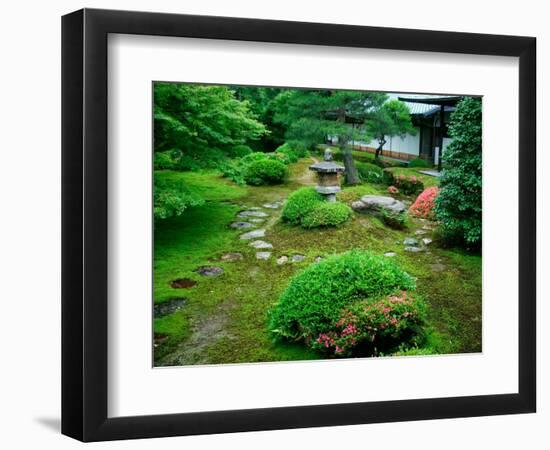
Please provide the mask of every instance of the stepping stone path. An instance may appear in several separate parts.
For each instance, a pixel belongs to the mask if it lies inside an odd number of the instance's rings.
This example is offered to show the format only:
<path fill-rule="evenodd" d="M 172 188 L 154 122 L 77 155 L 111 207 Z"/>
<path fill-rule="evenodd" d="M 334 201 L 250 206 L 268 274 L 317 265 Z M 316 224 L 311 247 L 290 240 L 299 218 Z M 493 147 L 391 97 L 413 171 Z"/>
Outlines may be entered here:
<path fill-rule="evenodd" d="M 277 265 L 282 265 L 288 262 L 288 256 L 284 255 L 276 259 Z"/>
<path fill-rule="evenodd" d="M 417 246 L 419 242 L 417 239 L 409 237 L 408 237 L 404 239 L 403 244 L 403 245 L 408 246 Z"/>
<path fill-rule="evenodd" d="M 180 278 L 178 279 L 172 280 L 170 283 L 171 287 L 177 289 L 185 288 L 189 288 L 195 286 L 197 283 L 197 281 L 187 278 Z"/>
<path fill-rule="evenodd" d="M 197 269 L 194 271 L 203 276 L 210 277 L 215 277 L 220 275 L 224 272 L 223 268 L 215 266 L 202 266 Z"/>
<path fill-rule="evenodd" d="M 409 247 L 405 247 L 404 250 L 410 252 L 414 253 L 423 252 L 424 250 L 423 248 L 417 247 L 407 246 Z"/>
<path fill-rule="evenodd" d="M 240 253 L 231 252 L 223 255 L 222 254 L 221 260 L 227 262 L 232 262 L 236 261 L 241 260 L 243 259 L 243 255 Z"/>
<path fill-rule="evenodd" d="M 262 237 L 266 236 L 265 235 L 266 230 L 264 229 L 258 229 L 242 234 L 240 237 L 241 240 L 245 240 L 254 239 Z"/>
<path fill-rule="evenodd" d="M 175 297 L 176 298 L 171 298 L 163 302 L 154 305 L 154 317 L 157 318 L 172 314 L 181 309 L 186 303 L 187 299 Z"/>
<path fill-rule="evenodd" d="M 252 218 L 248 219 L 249 221 L 250 222 L 257 223 L 261 223 L 265 221 L 265 219 L 257 218 Z"/>
<path fill-rule="evenodd" d="M 278 209 L 280 207 L 280 203 L 275 202 L 273 203 L 268 203 L 261 205 L 265 208 L 272 209 Z"/>
<path fill-rule="evenodd" d="M 244 211 L 242 211 L 236 215 L 241 218 L 256 217 L 263 218 L 268 217 L 268 214 L 262 211 L 252 210 L 248 210 Z"/>
<path fill-rule="evenodd" d="M 430 266 L 432 271 L 436 272 L 440 272 L 445 270 L 446 268 L 447 267 L 443 264 L 439 263 L 435 263 Z"/>
<path fill-rule="evenodd" d="M 389 257 L 395 257 L 396 255 L 396 253 L 394 252 L 386 252 L 384 255 L 384 256 Z"/>
<path fill-rule="evenodd" d="M 273 245 L 265 241 L 261 240 L 258 240 L 251 242 L 249 245 L 257 249 L 269 249 L 273 248 Z"/>
<path fill-rule="evenodd" d="M 423 238 L 422 241 L 424 245 L 428 245 L 432 243 L 432 239 L 428 238 Z"/>
<path fill-rule="evenodd" d="M 415 233 L 417 235 L 423 235 L 427 234 L 427 231 L 422 229 L 418 229 L 420 230 L 416 230 Z"/>
<path fill-rule="evenodd" d="M 257 252 L 256 254 L 256 258 L 258 259 L 265 260 L 269 259 L 271 256 L 271 252 Z"/>
<path fill-rule="evenodd" d="M 306 256 L 297 254 L 298 255 L 293 255 L 291 259 L 292 262 L 300 262 L 304 260 Z"/>
<path fill-rule="evenodd" d="M 253 223 L 241 221 L 237 221 L 239 222 L 232 222 L 230 225 L 231 228 L 238 229 L 244 229 L 257 227 Z"/>

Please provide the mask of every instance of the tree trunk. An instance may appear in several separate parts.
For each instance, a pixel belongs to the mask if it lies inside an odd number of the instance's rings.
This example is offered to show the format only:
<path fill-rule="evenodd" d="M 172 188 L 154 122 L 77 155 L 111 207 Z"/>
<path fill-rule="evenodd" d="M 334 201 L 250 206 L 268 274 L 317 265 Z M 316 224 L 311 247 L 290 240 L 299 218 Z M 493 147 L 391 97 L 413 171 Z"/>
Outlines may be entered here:
<path fill-rule="evenodd" d="M 350 146 L 346 145 L 346 143 L 342 143 L 341 148 L 345 169 L 345 180 L 347 185 L 355 185 L 360 183 L 358 172 L 353 158 L 352 150 Z"/>
<path fill-rule="evenodd" d="M 382 139 L 379 139 L 379 145 L 377 149 L 376 150 L 375 155 L 375 159 L 378 159 L 380 154 L 381 154 L 384 144 L 385 146 L 386 141 L 384 138 L 380 138 Z"/>

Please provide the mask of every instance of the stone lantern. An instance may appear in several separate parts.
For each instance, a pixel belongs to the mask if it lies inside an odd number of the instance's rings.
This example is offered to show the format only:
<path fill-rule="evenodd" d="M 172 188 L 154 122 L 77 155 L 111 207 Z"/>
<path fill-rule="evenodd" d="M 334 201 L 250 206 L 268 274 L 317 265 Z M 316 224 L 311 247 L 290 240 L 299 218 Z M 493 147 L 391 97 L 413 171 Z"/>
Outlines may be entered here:
<path fill-rule="evenodd" d="M 324 161 L 316 163 L 310 166 L 309 169 L 317 173 L 318 183 L 316 187 L 316 191 L 324 196 L 328 202 L 336 202 L 336 193 L 342 189 L 340 187 L 339 174 L 345 171 L 344 167 L 333 162 L 332 152 L 326 148 L 324 156 Z"/>

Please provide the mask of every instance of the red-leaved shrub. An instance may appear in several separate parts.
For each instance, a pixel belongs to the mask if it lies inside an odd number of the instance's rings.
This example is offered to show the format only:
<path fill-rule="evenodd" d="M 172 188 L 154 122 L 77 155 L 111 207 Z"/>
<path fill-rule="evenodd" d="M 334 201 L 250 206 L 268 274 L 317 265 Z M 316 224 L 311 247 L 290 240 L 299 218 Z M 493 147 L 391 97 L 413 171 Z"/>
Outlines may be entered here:
<path fill-rule="evenodd" d="M 430 219 L 434 219 L 434 212 L 435 200 L 439 192 L 439 188 L 434 186 L 426 189 L 420 194 L 412 205 L 409 209 L 410 214 L 416 217 Z"/>

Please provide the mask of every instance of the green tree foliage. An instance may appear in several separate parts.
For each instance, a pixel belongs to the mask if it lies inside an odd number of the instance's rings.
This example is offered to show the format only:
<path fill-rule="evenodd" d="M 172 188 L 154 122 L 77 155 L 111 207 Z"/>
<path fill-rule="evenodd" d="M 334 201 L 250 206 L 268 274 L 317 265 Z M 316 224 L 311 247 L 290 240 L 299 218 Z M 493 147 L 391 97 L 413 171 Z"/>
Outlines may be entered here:
<path fill-rule="evenodd" d="M 457 239 L 469 247 L 480 247 L 482 236 L 481 222 L 482 210 L 482 113 L 481 100 L 477 98 L 466 97 L 457 106 L 451 117 L 449 128 L 449 133 L 453 140 L 442 155 L 443 173 L 440 179 L 440 191 L 436 201 L 436 217 L 441 221 L 444 234 L 449 240 Z"/>
<path fill-rule="evenodd" d="M 357 185 L 360 181 L 349 144 L 352 140 L 368 139 L 372 136 L 363 124 L 366 119 L 386 101 L 387 95 L 383 93 L 374 93 L 350 91 L 324 90 L 301 90 L 297 89 L 283 91 L 275 98 L 275 112 L 274 121 L 283 124 L 286 129 L 285 137 L 291 141 L 296 140 L 310 146 L 323 142 L 327 135 L 338 135 L 338 144 L 342 151 L 346 172 L 346 183 Z"/>
<path fill-rule="evenodd" d="M 154 177 L 154 216 L 155 220 L 179 216 L 189 207 L 202 205 L 204 201 L 201 197 L 189 191 L 184 182 L 171 175 L 175 172 L 155 172 Z"/>
<path fill-rule="evenodd" d="M 416 135 L 416 130 L 412 124 L 410 112 L 406 104 L 396 99 L 385 102 L 378 110 L 373 112 L 366 123 L 366 128 L 379 143 L 379 145 L 376 151 L 375 158 L 379 157 L 383 147 L 387 143 L 386 138 L 396 136 L 403 137 L 407 134 Z"/>
<path fill-rule="evenodd" d="M 205 166 L 215 165 L 220 158 L 206 158 L 209 151 L 216 149 L 224 154 L 230 153 L 235 147 L 258 139 L 267 133 L 266 127 L 257 120 L 247 101 L 239 101 L 228 87 L 169 83 L 154 83 L 154 152 L 178 149 L 184 160 L 191 159 L 198 161 Z"/>

